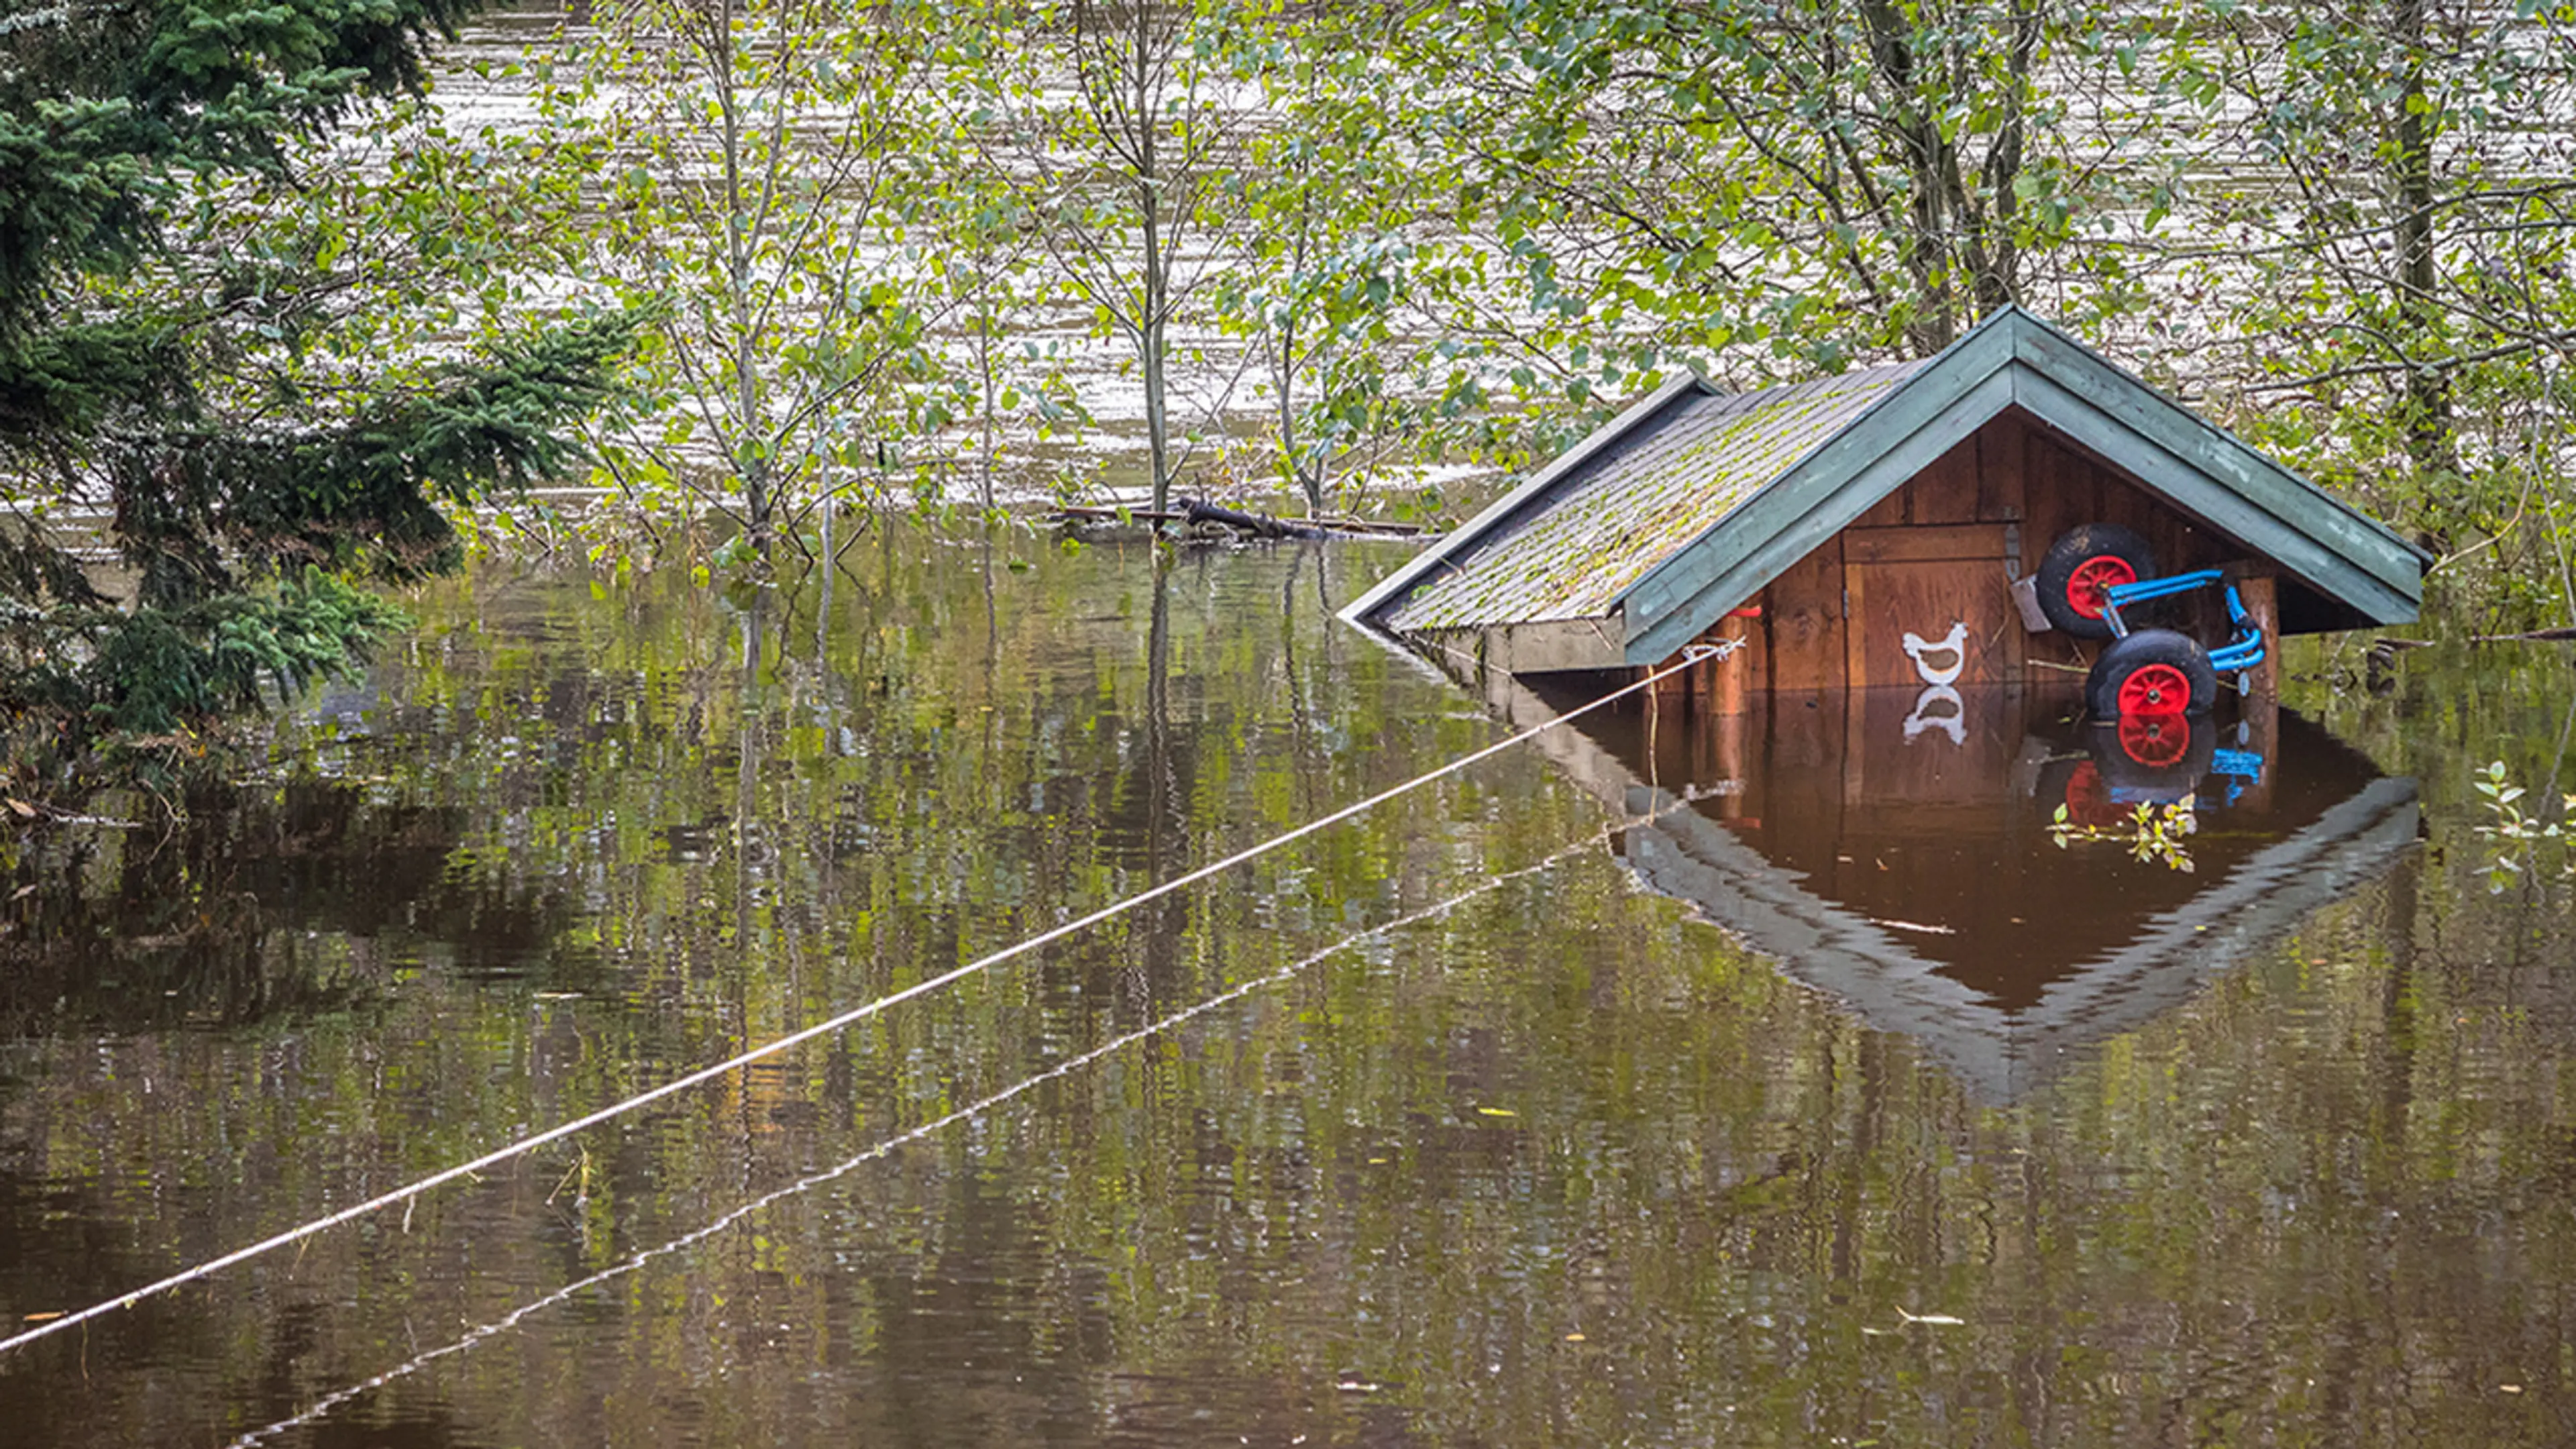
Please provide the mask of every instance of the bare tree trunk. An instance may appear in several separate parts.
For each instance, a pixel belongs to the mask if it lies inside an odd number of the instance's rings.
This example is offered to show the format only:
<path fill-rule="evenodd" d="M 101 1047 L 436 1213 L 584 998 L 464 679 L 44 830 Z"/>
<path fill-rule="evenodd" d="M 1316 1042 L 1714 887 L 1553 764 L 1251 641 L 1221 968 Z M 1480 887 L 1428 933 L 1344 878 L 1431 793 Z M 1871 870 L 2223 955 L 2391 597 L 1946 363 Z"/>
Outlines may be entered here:
<path fill-rule="evenodd" d="M 752 930 L 765 854 L 759 792 L 765 713 L 761 670 L 765 644 L 765 613 L 769 605 L 769 590 L 752 590 L 742 618 L 742 650 L 737 709 L 738 753 L 736 817 L 734 825 L 736 889 L 733 923 L 737 941 L 748 941 Z"/>
<path fill-rule="evenodd" d="M 1188 859 L 1187 796 L 1178 777 L 1169 688 L 1172 644 L 1169 610 L 1171 560 L 1158 556 L 1153 562 L 1154 592 L 1150 615 L 1145 726 L 1146 863 L 1149 884 L 1157 886 L 1185 871 Z M 1149 906 L 1139 926 L 1144 938 L 1143 958 L 1135 975 L 1135 1006 L 1146 1015 L 1175 992 L 1177 974 L 1183 961 L 1182 938 L 1187 922 L 1188 897 L 1185 893 L 1165 896 Z"/>
<path fill-rule="evenodd" d="M 1152 475 L 1152 508 L 1158 512 L 1168 510 L 1170 471 L 1165 372 L 1166 327 L 1162 309 L 1161 288 L 1152 282 L 1157 264 L 1153 259 L 1155 248 L 1153 231 L 1149 222 L 1147 240 L 1150 311 L 1143 332 L 1143 368 Z"/>
<path fill-rule="evenodd" d="M 2392 18 L 2396 41 L 2405 49 L 2395 138 L 2398 205 L 2393 237 L 2400 295 L 2398 308 L 2410 324 L 2404 346 L 2417 360 L 2407 375 L 2407 417 L 2410 451 L 2420 473 L 2431 474 L 2457 472 L 2449 379 L 2443 370 L 2421 357 L 2436 314 L 2437 262 L 2433 215 L 2432 134 L 2423 65 L 2426 25 L 2426 0 L 2393 0 Z"/>
<path fill-rule="evenodd" d="M 1134 113 L 1136 118 L 1139 198 L 1142 221 L 1143 262 L 1140 335 L 1152 482 L 1152 508 L 1158 513 L 1168 510 L 1170 471 L 1165 369 L 1169 299 L 1169 263 L 1164 253 L 1161 226 L 1162 187 L 1156 169 L 1156 142 L 1160 121 L 1153 91 L 1150 5 L 1140 0 L 1134 6 Z"/>
<path fill-rule="evenodd" d="M 1923 311 L 1908 328 L 1911 342 L 1925 356 L 1947 347 L 1955 337 L 1945 205 L 1945 155 L 1950 149 L 1942 139 L 1937 119 L 1925 114 L 1915 94 L 1917 65 L 1912 24 L 1891 0 L 1863 0 L 1859 10 L 1868 28 L 1874 62 L 1889 93 L 1893 124 L 1905 147 L 1909 191 L 1908 226 L 1899 246 L 1905 265 L 1923 294 Z"/>
<path fill-rule="evenodd" d="M 2028 0 L 2023 8 L 2013 12 L 2006 95 L 2007 115 L 1985 159 L 1982 176 L 1982 193 L 1991 199 L 1991 220 L 1968 204 L 1954 164 L 1951 174 L 1966 218 L 1967 246 L 1979 318 L 2018 299 L 2018 248 L 2013 239 L 2013 224 L 2018 205 L 2015 187 L 2023 163 L 2027 98 L 2033 86 L 2037 52 L 2043 29 L 2043 12 L 2039 0 Z"/>
<path fill-rule="evenodd" d="M 1278 330 L 1273 351 L 1274 384 L 1279 403 L 1281 448 L 1291 476 L 1306 494 L 1309 518 L 1319 517 L 1323 511 L 1322 461 L 1319 457 L 1311 468 L 1300 456 L 1294 390 L 1298 362 L 1296 314 L 1292 309 Z M 1309 238 L 1305 222 L 1301 219 L 1289 263 L 1292 277 L 1303 275 L 1308 263 Z"/>
<path fill-rule="evenodd" d="M 996 389 L 993 328 L 996 321 L 989 313 L 979 320 L 977 353 L 982 387 L 982 419 L 980 461 L 980 504 L 988 514 L 995 506 L 993 482 L 996 453 L 996 425 L 995 421 Z"/>
<path fill-rule="evenodd" d="M 714 63 L 722 125 L 729 296 L 733 314 L 736 375 L 734 465 L 742 489 L 751 542 L 765 556 L 771 542 L 773 501 L 767 452 L 760 439 L 763 416 L 759 349 L 752 309 L 752 246 L 742 189 L 742 121 L 734 71 L 736 0 L 721 0 L 710 17 L 709 51 Z"/>
<path fill-rule="evenodd" d="M 1295 326 L 1291 320 L 1274 333 L 1264 332 L 1264 343 L 1269 359 L 1277 402 L 1280 448 L 1290 477 L 1305 495 L 1310 519 L 1322 514 L 1322 465 L 1320 459 L 1311 467 L 1300 458 L 1294 386 L 1296 373 Z"/>

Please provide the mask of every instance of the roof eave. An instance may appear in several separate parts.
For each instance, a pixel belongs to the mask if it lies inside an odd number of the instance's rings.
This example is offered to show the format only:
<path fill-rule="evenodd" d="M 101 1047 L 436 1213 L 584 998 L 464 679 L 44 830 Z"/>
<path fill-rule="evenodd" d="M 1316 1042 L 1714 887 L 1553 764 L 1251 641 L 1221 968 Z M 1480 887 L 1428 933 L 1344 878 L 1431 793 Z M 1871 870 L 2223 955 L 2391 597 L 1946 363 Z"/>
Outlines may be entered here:
<path fill-rule="evenodd" d="M 2413 622 L 2420 610 L 2426 553 L 2405 539 L 2040 319 L 2024 315 L 2015 335 L 2015 360 L 2026 370 L 2016 379 L 2015 400 L 2023 409 L 2106 456 L 2170 500 L 2272 557 L 2311 585 L 2379 626 Z M 2146 448 L 2107 449 L 2103 442 L 2125 436 Z"/>

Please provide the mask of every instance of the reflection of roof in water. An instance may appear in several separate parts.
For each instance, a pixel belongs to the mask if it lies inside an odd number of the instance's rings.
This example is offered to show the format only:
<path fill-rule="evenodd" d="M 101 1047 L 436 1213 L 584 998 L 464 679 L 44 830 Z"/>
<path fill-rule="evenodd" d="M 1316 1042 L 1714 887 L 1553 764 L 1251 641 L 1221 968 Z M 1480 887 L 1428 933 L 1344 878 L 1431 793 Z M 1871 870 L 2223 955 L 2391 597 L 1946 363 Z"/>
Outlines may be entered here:
<path fill-rule="evenodd" d="M 2381 777 L 2365 759 L 2317 727 L 2284 712 L 2267 791 L 2204 814 L 2190 875 L 2132 859 L 2118 843 L 2053 844 L 2047 825 L 2068 780 L 2090 757 L 2079 744 L 2019 729 L 2017 709 L 1987 757 L 1999 763 L 1979 800 L 1956 788 L 1942 804 L 1840 799 L 1847 761 L 1802 739 L 1793 765 L 1762 759 L 1763 726 L 1753 723 L 1740 780 L 1689 767 L 1690 733 L 1667 722 L 1650 760 L 1636 716 L 1601 720 L 1598 733 L 1556 730 L 1540 738 L 1562 766 L 1618 811 L 1655 818 L 1622 834 L 1619 853 L 1637 878 L 1776 959 L 1787 975 L 1843 999 L 1869 1027 L 1910 1036 L 1988 1102 L 2008 1102 L 2047 1080 L 2068 1053 L 2144 1025 L 2335 898 L 2384 871 L 2418 836 L 2415 782 Z M 1508 683 L 1511 713 L 1537 718 L 1548 706 Z M 1949 742 L 1900 740 L 1871 762 L 1926 748 L 1949 751 Z M 2230 776 L 2201 774 L 2204 795 L 2225 793 Z"/>
<path fill-rule="evenodd" d="M 2150 915 L 2139 935 L 2117 950 L 2074 963 L 2027 1007 L 2004 1007 L 1926 960 L 1911 936 L 1814 895 L 1717 822 L 1691 811 L 1678 811 L 1628 833 L 1625 857 L 1640 878 L 1659 892 L 1684 900 L 1780 962 L 1791 975 L 1844 999 L 1873 1027 L 1908 1034 L 1989 1100 L 2009 1101 L 2049 1077 L 2056 1055 L 2140 1026 L 2189 997 L 2203 981 L 2294 926 L 2305 915 L 2383 870 L 2417 837 L 2414 781 L 2382 778 L 2305 828 L 2257 852 L 2181 907 Z M 1634 805 L 1650 808 L 1656 791 L 1641 786 Z"/>

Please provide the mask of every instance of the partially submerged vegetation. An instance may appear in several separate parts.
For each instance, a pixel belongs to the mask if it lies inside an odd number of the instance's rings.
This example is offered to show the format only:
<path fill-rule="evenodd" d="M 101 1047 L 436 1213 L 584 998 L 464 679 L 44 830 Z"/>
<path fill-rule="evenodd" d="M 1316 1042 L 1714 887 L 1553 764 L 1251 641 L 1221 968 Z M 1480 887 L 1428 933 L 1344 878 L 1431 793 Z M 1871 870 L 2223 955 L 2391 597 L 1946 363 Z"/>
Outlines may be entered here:
<path fill-rule="evenodd" d="M 0 259 L 0 683 L 17 761 L 197 723 L 358 656 L 388 618 L 356 585 L 441 566 L 463 515 L 611 570 L 669 562 L 755 575 L 835 546 L 889 507 L 957 521 L 1035 498 L 1184 515 L 1189 496 L 1281 496 L 1305 516 L 1453 517 L 1470 504 L 1454 466 L 1509 467 L 1558 445 L 1683 366 L 1744 386 L 1932 352 L 2005 300 L 2054 316 L 2441 554 L 2436 577 L 2490 629 L 2567 621 L 2576 610 L 2567 419 L 2576 333 L 2576 6 L 2383 0 L 2343 7 L 2161 0 L 2111 10 L 1858 0 L 1677 6 L 1661 0 L 1467 0 L 1443 6 L 1305 5 L 634 0 L 533 27 L 451 75 L 480 104 L 450 115 L 411 91 L 467 5 L 252 7 L 178 0 L 131 14 L 28 10 L 5 27 L 10 253 Z M 101 531 L 124 576 L 111 588 L 77 548 Z M 517 490 L 545 478 L 579 485 L 581 510 Z"/>
<path fill-rule="evenodd" d="M 2139 801 L 2127 815 L 2110 824 L 2074 821 L 2069 806 L 2062 803 L 2055 808 L 2050 829 L 2052 843 L 2061 850 L 2078 841 L 2102 841 L 2123 845 L 2137 861 L 2159 861 L 2174 870 L 2190 874 L 2195 868 L 2187 840 L 2198 831 L 2197 800 L 2189 793 L 2164 805 Z"/>
<path fill-rule="evenodd" d="M 448 510 L 568 469 L 577 455 L 561 429 L 605 398 L 629 325 L 614 313 L 490 333 L 469 356 L 378 355 L 370 342 L 388 314 L 471 275 L 438 266 L 427 246 L 407 266 L 328 220 L 330 185 L 304 182 L 334 126 L 359 106 L 418 85 L 427 67 L 426 42 L 464 12 L 449 0 L 264 9 L 190 0 L 134 12 L 68 7 L 17 13 L 2 34 L 0 164 L 0 501 L 0 742 L 12 776 L 32 783 L 86 758 L 102 741 L 184 743 L 184 731 L 292 691 L 363 656 L 396 616 L 361 583 L 411 578 L 453 563 L 461 550 Z"/>

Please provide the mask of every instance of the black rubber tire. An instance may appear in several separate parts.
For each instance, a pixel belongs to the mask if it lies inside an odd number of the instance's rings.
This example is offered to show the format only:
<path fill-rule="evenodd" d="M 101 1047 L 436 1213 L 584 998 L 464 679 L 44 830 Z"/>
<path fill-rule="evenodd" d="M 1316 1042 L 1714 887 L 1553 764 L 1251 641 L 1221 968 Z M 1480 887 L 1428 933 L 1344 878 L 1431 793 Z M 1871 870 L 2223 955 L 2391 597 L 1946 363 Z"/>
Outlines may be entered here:
<path fill-rule="evenodd" d="M 2069 586 L 2079 569 L 2098 558 L 2115 558 L 2127 564 L 2137 580 L 2158 577 L 2151 547 L 2138 534 L 2119 525 L 2097 522 L 2073 528 L 2052 543 L 2042 557 L 2036 573 L 2037 601 L 2053 627 L 2076 638 L 2099 639 L 2113 636 L 2108 621 L 2079 612 L 2069 595 Z"/>
<path fill-rule="evenodd" d="M 2152 629 L 2135 631 L 2107 647 L 2089 671 L 2086 684 L 2087 710 L 2096 721 L 2117 721 L 2121 716 L 2120 695 L 2133 674 L 2152 666 L 2168 666 L 2182 673 L 2187 700 L 2177 713 L 2200 716 L 2212 710 L 2217 694 L 2217 677 L 2202 646 L 2188 636 L 2172 630 Z"/>

